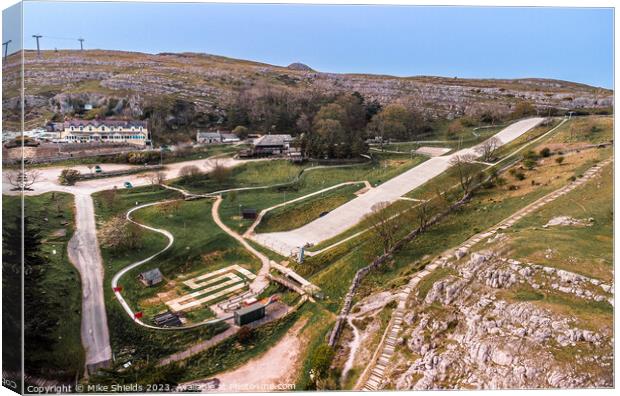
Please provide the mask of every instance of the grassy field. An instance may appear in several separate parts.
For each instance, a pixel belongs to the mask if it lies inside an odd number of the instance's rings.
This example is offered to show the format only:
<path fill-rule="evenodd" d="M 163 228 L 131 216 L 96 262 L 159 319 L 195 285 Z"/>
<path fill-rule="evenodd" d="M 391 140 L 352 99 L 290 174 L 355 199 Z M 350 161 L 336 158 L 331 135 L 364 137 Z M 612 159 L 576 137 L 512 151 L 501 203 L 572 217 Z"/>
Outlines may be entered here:
<path fill-rule="evenodd" d="M 144 232 L 142 246 L 136 249 L 119 252 L 112 252 L 102 247 L 102 254 L 105 267 L 104 289 L 112 349 L 117 357 L 117 363 L 122 364 L 128 361 L 132 361 L 134 365 L 144 363 L 148 360 L 159 359 L 184 349 L 199 340 L 209 339 L 214 335 L 225 330 L 228 326 L 224 324 L 205 326 L 194 329 L 182 331 L 164 332 L 148 329 L 135 325 L 115 299 L 113 292 L 110 286 L 111 278 L 117 271 L 133 262 L 143 259 L 162 249 L 167 243 L 167 239 L 161 235 L 153 232 Z M 167 199 L 178 198 L 180 194 L 167 190 L 155 190 L 151 187 L 142 187 L 129 190 L 119 190 L 116 201 L 111 206 L 105 198 L 105 192 L 94 194 L 96 213 L 99 223 L 115 215 L 123 214 L 131 207 L 135 206 L 136 201 L 142 204 Z M 129 288 L 133 288 L 137 295 L 140 290 L 137 283 L 132 284 L 126 283 Z M 134 274 L 128 274 L 122 280 L 135 280 Z M 195 202 L 206 204 L 206 200 Z"/>
<path fill-rule="evenodd" d="M 269 211 L 262 219 L 256 229 L 257 233 L 285 231 L 300 227 L 318 218 L 323 213 L 328 212 L 338 207 L 356 197 L 355 192 L 364 187 L 364 183 L 359 184 L 344 186 L 304 200 Z"/>
<path fill-rule="evenodd" d="M 252 208 L 258 211 L 319 190 L 344 182 L 353 181 L 368 181 L 373 185 L 378 185 L 424 161 L 424 157 L 414 157 L 414 160 L 385 160 L 375 163 L 370 163 L 341 167 L 319 167 L 305 170 L 297 182 L 293 179 L 288 180 L 293 182 L 286 186 L 246 191 L 237 191 L 224 194 L 220 211 L 220 215 L 225 223 L 238 232 L 244 232 L 254 221 L 240 219 L 240 213 L 243 208 Z M 280 172 L 284 173 L 283 169 L 289 169 L 300 170 L 299 166 L 293 165 L 285 161 L 269 161 L 275 165 L 276 173 Z M 261 163 L 257 162 L 249 165 L 257 165 Z M 271 184 L 267 182 L 258 185 Z"/>
<path fill-rule="evenodd" d="M 129 301 L 138 302 L 137 307 L 145 312 L 147 319 L 153 314 L 167 309 L 164 303 L 155 296 L 160 293 L 177 294 L 188 290 L 180 290 L 177 284 L 182 279 L 188 279 L 203 273 L 213 271 L 234 264 L 240 265 L 255 273 L 260 269 L 260 261 L 249 253 L 235 240 L 220 229 L 214 222 L 211 216 L 212 200 L 198 200 L 196 201 L 182 201 L 178 207 L 169 211 L 159 206 L 148 207 L 134 213 L 135 220 L 153 227 L 166 229 L 174 235 L 175 241 L 172 247 L 149 263 L 135 269 L 124 276 L 120 283 L 124 288 L 126 297 Z M 152 268 L 159 268 L 166 280 L 159 285 L 147 288 L 136 280 L 137 274 Z M 193 319 L 208 317 L 208 312 L 197 312 L 208 309 L 208 307 L 193 311 Z"/>
<path fill-rule="evenodd" d="M 47 316 L 52 323 L 47 335 L 53 340 L 52 344 L 39 345 L 25 344 L 26 362 L 34 362 L 34 367 L 26 368 L 26 372 L 35 376 L 69 382 L 82 375 L 84 367 L 84 351 L 81 340 L 81 290 L 79 273 L 69 260 L 67 254 L 67 244 L 74 232 L 73 195 L 55 192 L 25 198 L 25 214 L 39 231 L 42 238 L 41 253 L 46 262 L 41 284 L 47 303 Z M 3 200 L 3 228 L 12 225 L 8 223 L 20 214 L 19 197 L 4 195 Z M 36 318 L 38 313 L 25 311 L 25 315 Z M 25 277 L 25 287 L 28 287 L 28 277 Z"/>
<path fill-rule="evenodd" d="M 563 269 L 610 282 L 613 280 L 613 204 L 611 198 L 613 194 L 613 183 L 612 166 L 608 166 L 604 171 L 602 177 L 583 186 L 560 198 L 533 214 L 523 219 L 515 225 L 509 242 L 510 256 L 518 259 Z M 542 228 L 548 221 L 557 216 L 568 216 L 584 220 L 593 219 L 590 226 L 557 226 Z"/>

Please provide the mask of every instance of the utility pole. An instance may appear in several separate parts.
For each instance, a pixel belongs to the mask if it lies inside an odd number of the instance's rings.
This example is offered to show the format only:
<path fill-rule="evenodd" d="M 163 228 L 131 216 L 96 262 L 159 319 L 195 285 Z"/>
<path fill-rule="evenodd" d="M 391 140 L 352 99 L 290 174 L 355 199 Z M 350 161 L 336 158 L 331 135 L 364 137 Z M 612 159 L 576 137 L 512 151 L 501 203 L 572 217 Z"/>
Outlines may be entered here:
<path fill-rule="evenodd" d="M 83 42 L 86 41 L 82 38 L 79 38 L 78 40 L 80 43 L 80 48 L 82 52 L 83 50 Z"/>
<path fill-rule="evenodd" d="M 40 57 L 40 46 L 39 39 L 43 37 L 42 35 L 33 35 L 32 37 L 36 39 L 37 47 L 37 56 Z"/>
<path fill-rule="evenodd" d="M 9 41 L 3 42 L 4 50 L 4 59 L 6 60 L 8 53 L 8 44 L 12 42 L 12 40 L 7 40 Z"/>

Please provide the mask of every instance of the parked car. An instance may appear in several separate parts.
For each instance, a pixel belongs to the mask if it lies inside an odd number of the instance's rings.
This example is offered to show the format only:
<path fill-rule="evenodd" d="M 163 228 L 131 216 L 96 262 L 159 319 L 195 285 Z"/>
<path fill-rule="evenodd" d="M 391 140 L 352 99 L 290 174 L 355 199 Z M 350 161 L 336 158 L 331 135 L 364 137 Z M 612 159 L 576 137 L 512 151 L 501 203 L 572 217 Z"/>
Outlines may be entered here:
<path fill-rule="evenodd" d="M 125 183 L 124 181 L 124 187 L 128 189 L 131 188 L 133 188 L 133 186 L 130 182 L 126 181 Z"/>
<path fill-rule="evenodd" d="M 103 172 L 102 168 L 98 165 L 97 165 L 93 168 L 95 169 L 95 173 L 101 173 Z"/>

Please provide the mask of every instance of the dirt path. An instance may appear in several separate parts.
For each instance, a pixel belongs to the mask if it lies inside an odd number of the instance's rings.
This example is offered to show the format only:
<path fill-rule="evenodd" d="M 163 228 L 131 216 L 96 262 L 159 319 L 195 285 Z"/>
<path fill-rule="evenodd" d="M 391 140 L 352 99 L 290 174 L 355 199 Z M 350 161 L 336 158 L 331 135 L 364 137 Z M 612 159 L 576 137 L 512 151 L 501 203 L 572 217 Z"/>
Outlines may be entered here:
<path fill-rule="evenodd" d="M 214 376 L 220 382 L 217 391 L 224 392 L 234 392 L 245 391 L 252 392 L 283 390 L 293 390 L 286 386 L 295 383 L 296 369 L 301 363 L 300 352 L 303 348 L 303 342 L 300 338 L 300 333 L 307 321 L 303 320 L 295 324 L 284 336 L 281 340 L 262 355 L 233 370 Z M 210 384 L 213 378 L 196 381 L 183 385 L 191 385 Z"/>

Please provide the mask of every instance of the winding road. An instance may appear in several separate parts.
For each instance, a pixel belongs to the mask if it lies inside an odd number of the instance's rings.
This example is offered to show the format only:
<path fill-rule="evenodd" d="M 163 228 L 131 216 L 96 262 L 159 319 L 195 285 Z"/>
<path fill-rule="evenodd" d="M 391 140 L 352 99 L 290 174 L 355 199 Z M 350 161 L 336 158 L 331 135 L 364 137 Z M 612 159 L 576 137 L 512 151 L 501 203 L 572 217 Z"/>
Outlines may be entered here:
<path fill-rule="evenodd" d="M 143 174 L 138 174 L 82 181 L 73 186 L 64 186 L 59 184 L 58 177 L 65 167 L 36 168 L 39 174 L 37 182 L 32 187 L 34 191 L 23 191 L 24 195 L 37 195 L 54 191 L 58 191 L 73 194 L 75 198 L 76 221 L 74 234 L 68 245 L 68 255 L 70 260 L 79 271 L 82 285 L 82 313 L 81 334 L 86 356 L 86 367 L 89 372 L 108 365 L 112 358 L 104 299 L 103 278 L 104 271 L 96 231 L 94 206 L 91 194 L 100 191 L 123 187 L 123 182 L 128 181 L 135 186 L 150 185 L 150 180 Z M 194 165 L 204 172 L 210 172 L 217 163 L 209 158 L 168 164 L 163 171 L 167 180 L 179 177 L 180 170 L 185 166 Z M 3 180 L 2 184 L 3 194 L 12 195 L 21 195 L 22 191 L 11 191 L 11 186 L 7 179 L 8 171 L 3 171 Z M 249 161 L 229 158 L 217 159 L 218 164 L 227 167 L 234 167 Z M 113 164 L 102 164 L 103 171 L 113 171 L 132 168 L 136 166 Z M 83 173 L 91 172 L 85 165 L 71 167 Z"/>

